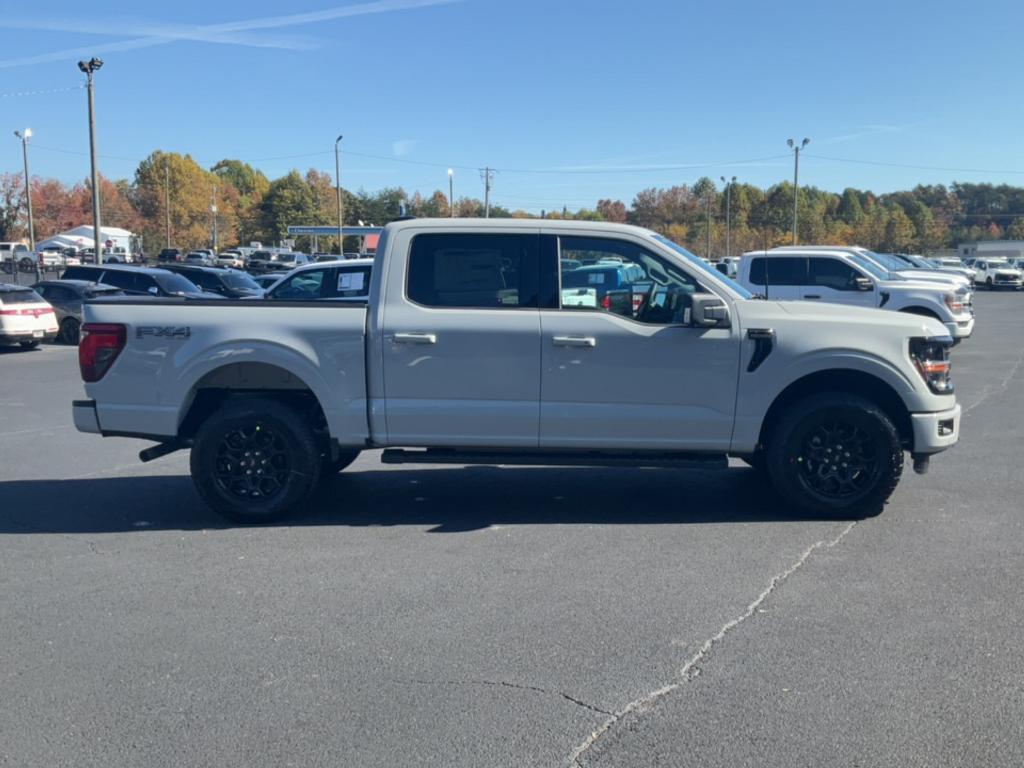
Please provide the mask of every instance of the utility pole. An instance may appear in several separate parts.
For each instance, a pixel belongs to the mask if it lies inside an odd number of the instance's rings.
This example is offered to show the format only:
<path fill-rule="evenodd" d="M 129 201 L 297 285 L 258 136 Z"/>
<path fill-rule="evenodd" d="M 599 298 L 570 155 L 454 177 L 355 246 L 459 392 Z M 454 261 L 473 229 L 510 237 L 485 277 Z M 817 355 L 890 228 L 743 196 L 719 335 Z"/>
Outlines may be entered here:
<path fill-rule="evenodd" d="M 711 194 L 709 190 L 706 197 L 706 259 L 711 260 L 711 238 L 712 234 L 711 227 Z"/>
<path fill-rule="evenodd" d="M 731 187 L 736 181 L 736 176 L 731 177 L 731 180 L 727 180 L 724 176 L 720 176 L 721 180 L 725 183 L 726 193 L 726 258 L 731 257 Z"/>
<path fill-rule="evenodd" d="M 218 238 L 217 215 L 217 206 L 216 202 L 217 196 L 217 186 L 216 181 L 213 186 L 211 197 L 212 236 L 214 254 L 218 253 Z"/>
<path fill-rule="evenodd" d="M 793 212 L 793 231 L 792 233 L 793 245 L 798 244 L 798 193 L 799 189 L 798 182 L 799 160 L 800 151 L 810 143 L 810 139 L 804 138 L 801 144 L 797 145 L 793 139 L 788 139 L 787 144 L 794 152 L 794 189 Z"/>
<path fill-rule="evenodd" d="M 485 218 L 489 218 L 490 210 L 490 193 L 492 185 L 493 177 L 496 171 L 488 167 L 484 167 L 486 168 L 481 170 L 481 177 L 484 181 L 485 189 Z"/>
<path fill-rule="evenodd" d="M 450 217 L 454 218 L 455 214 L 453 192 L 453 176 L 454 172 L 452 168 L 448 168 L 447 175 L 448 173 L 449 189 L 449 199 Z"/>
<path fill-rule="evenodd" d="M 165 205 L 166 247 L 169 249 L 171 245 L 171 220 L 170 213 L 169 182 L 169 163 L 165 157 Z"/>
<path fill-rule="evenodd" d="M 101 229 L 99 182 L 96 153 L 93 74 L 103 66 L 103 61 L 95 57 L 87 61 L 78 61 L 78 68 L 87 75 L 88 107 L 90 146 L 91 174 L 93 218 L 94 240 L 94 255 L 96 265 L 102 264 L 103 243 Z"/>
<path fill-rule="evenodd" d="M 339 145 L 343 138 L 343 135 L 338 135 L 335 144 L 336 174 L 337 216 L 337 229 L 339 242 L 338 247 L 339 256 L 343 256 L 343 212 L 342 195 L 340 179 L 340 150 Z"/>
<path fill-rule="evenodd" d="M 37 279 L 41 279 L 39 263 L 35 251 L 34 226 L 28 154 L 28 142 L 32 135 L 31 129 L 27 128 L 23 131 L 14 131 L 15 135 L 20 139 L 23 147 L 24 172 L 25 180 L 25 193 L 26 197 L 29 241 L 29 246 L 35 266 Z M 17 284 L 18 265 L 15 259 L 15 255 L 12 249 L 12 275 L 14 283 Z"/>

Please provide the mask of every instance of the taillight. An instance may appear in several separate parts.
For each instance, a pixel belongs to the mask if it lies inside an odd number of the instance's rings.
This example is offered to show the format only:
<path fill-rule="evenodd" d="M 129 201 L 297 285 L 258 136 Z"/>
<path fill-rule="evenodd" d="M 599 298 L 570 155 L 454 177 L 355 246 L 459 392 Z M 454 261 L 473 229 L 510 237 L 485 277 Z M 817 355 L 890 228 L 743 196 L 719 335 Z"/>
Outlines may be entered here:
<path fill-rule="evenodd" d="M 82 379 L 86 382 L 95 382 L 100 380 L 110 368 L 126 344 L 126 327 L 120 324 L 86 323 L 81 328 L 79 348 L 79 360 Z"/>
<path fill-rule="evenodd" d="M 916 368 L 932 392 L 939 394 L 950 394 L 955 390 L 950 375 L 951 364 L 949 357 L 949 350 L 952 345 L 952 338 L 945 337 L 937 339 L 914 338 L 910 340 L 910 356 Z"/>
<path fill-rule="evenodd" d="M 606 310 L 611 310 L 611 300 L 610 295 L 606 294 L 600 301 L 601 307 Z"/>

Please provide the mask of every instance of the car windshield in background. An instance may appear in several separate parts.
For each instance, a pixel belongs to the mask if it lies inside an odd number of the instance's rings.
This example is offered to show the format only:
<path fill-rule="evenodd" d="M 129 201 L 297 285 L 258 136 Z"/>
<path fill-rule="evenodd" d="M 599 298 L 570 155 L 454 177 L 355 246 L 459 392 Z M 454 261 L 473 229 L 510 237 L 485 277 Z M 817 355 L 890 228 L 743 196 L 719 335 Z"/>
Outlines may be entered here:
<path fill-rule="evenodd" d="M 93 288 L 88 288 L 84 291 L 84 295 L 86 298 L 119 295 L 124 292 L 119 288 L 113 287 L 95 287 Z"/>
<path fill-rule="evenodd" d="M 40 295 L 33 290 L 29 289 L 18 290 L 4 291 L 0 292 L 0 302 L 6 305 L 16 304 L 37 303 L 41 303 L 45 301 Z"/>
<path fill-rule="evenodd" d="M 880 254 L 870 253 L 871 259 L 856 253 L 849 254 L 849 256 L 856 264 L 874 276 L 879 279 L 888 280 L 900 279 L 897 276 L 880 266 L 872 259 L 877 259 L 879 263 L 886 263 Z"/>
<path fill-rule="evenodd" d="M 920 256 L 912 255 L 908 255 L 904 257 L 917 267 L 924 269 L 934 269 L 933 265 L 928 262 Z"/>
<path fill-rule="evenodd" d="M 683 247 L 660 235 L 652 234 L 651 238 L 668 247 L 684 258 L 693 265 L 720 281 L 725 283 L 735 292 L 743 298 L 748 299 L 753 298 L 754 294 Z"/>
<path fill-rule="evenodd" d="M 155 280 L 162 290 L 170 294 L 191 293 L 201 293 L 200 289 L 193 283 L 186 278 L 178 274 L 171 273 L 166 275 L 156 275 Z"/>
<path fill-rule="evenodd" d="M 221 276 L 221 280 L 223 284 L 230 288 L 260 290 L 259 284 L 247 274 L 238 272 L 225 271 Z"/>

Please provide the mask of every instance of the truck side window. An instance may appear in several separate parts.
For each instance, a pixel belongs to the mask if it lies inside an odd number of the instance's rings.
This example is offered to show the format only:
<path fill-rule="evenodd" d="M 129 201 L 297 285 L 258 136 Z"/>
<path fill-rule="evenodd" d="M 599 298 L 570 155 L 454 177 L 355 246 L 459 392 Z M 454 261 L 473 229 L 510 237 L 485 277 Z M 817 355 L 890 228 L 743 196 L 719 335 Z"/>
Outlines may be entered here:
<path fill-rule="evenodd" d="M 332 270 L 322 269 L 299 272 L 282 282 L 271 294 L 271 299 L 300 301 L 307 300 L 316 300 L 324 297 L 325 279 L 327 272 Z"/>
<path fill-rule="evenodd" d="M 841 291 L 857 291 L 856 278 L 863 276 L 860 272 L 839 259 L 822 257 L 813 257 L 808 260 L 808 285 L 825 287 Z"/>
<path fill-rule="evenodd" d="M 806 284 L 807 259 L 802 257 L 756 257 L 751 262 L 749 279 L 752 284 L 760 286 L 794 286 Z"/>
<path fill-rule="evenodd" d="M 408 266 L 407 295 L 411 301 L 428 307 L 449 308 L 536 308 L 538 304 L 538 235 L 453 233 L 449 234 L 420 234 L 413 237 Z"/>
<path fill-rule="evenodd" d="M 560 305 L 563 310 L 602 310 L 647 324 L 667 324 L 682 323 L 692 294 L 704 290 L 694 277 L 631 241 L 608 238 L 578 237 L 560 237 L 560 254 L 561 276 Z"/>

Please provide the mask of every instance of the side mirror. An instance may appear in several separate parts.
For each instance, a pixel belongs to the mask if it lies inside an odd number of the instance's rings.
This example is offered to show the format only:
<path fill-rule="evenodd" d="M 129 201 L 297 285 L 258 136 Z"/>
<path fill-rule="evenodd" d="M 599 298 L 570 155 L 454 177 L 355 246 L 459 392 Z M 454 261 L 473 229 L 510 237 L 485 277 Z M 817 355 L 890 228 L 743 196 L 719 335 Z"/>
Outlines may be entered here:
<path fill-rule="evenodd" d="M 858 291 L 872 291 L 874 288 L 874 284 L 869 278 L 863 277 L 857 277 L 855 280 L 855 285 Z"/>
<path fill-rule="evenodd" d="M 689 326 L 709 328 L 714 327 L 730 327 L 728 307 L 725 302 L 716 295 L 708 293 L 698 293 L 691 296 L 690 315 Z"/>

